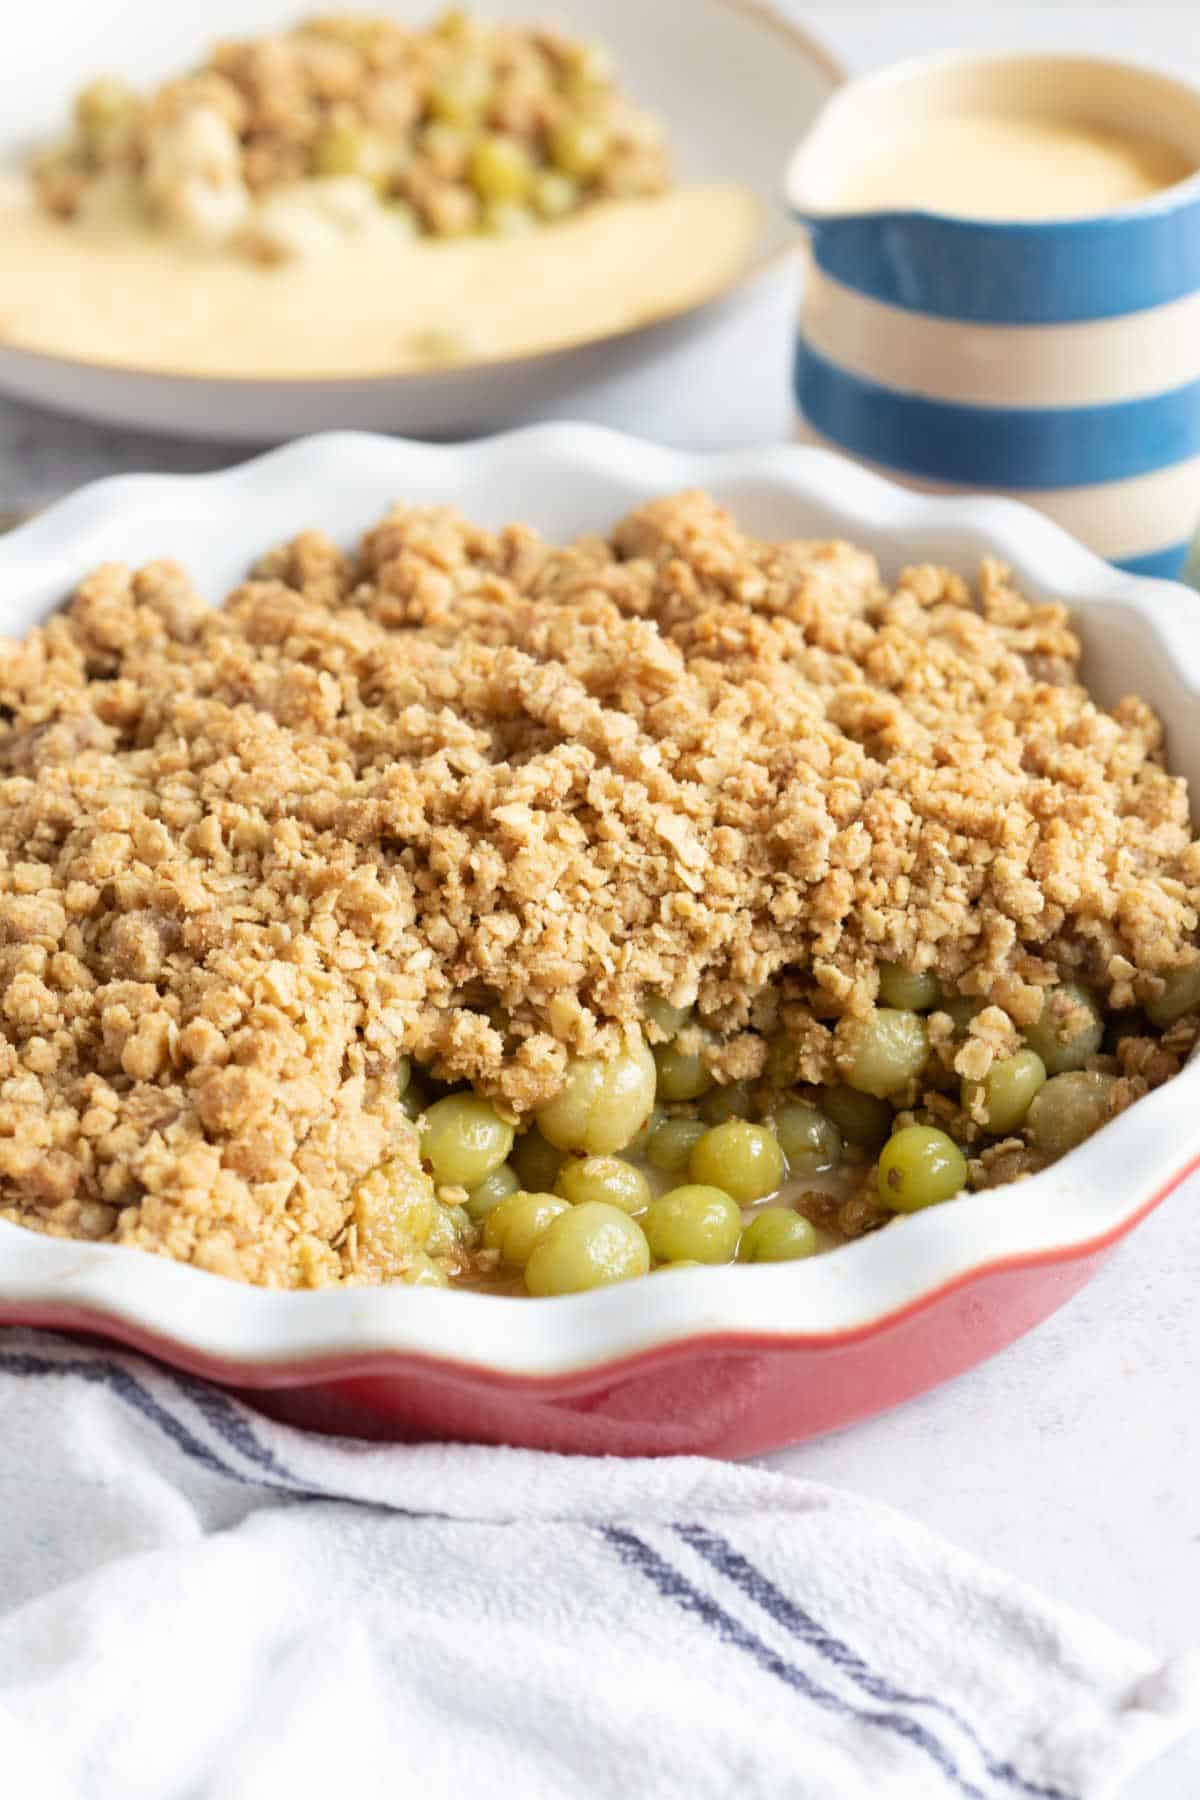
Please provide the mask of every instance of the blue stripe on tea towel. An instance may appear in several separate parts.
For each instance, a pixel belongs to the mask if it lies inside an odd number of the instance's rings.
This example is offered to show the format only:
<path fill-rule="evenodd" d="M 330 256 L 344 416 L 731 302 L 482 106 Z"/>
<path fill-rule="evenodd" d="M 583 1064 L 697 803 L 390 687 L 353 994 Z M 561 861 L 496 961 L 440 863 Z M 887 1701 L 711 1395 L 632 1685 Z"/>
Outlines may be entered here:
<path fill-rule="evenodd" d="M 716 1602 L 690 1582 L 646 1542 L 626 1529 L 610 1526 L 601 1530 L 623 1561 L 650 1581 L 664 1598 L 669 1599 L 703 1623 L 727 1645 L 749 1656 L 765 1672 L 775 1677 L 821 1709 L 895 1735 L 925 1754 L 952 1790 L 968 1800 L 988 1800 L 988 1794 L 964 1775 L 950 1752 L 928 1728 L 900 1712 L 857 1708 L 821 1683 L 795 1663 L 782 1656 Z M 1064 1794 L 1054 1800 L 1069 1800 Z"/>
<path fill-rule="evenodd" d="M 62 1359 L 22 1352 L 0 1351 L 0 1374 L 24 1378 L 75 1378 L 107 1388 L 118 1398 L 160 1431 L 190 1460 L 209 1471 L 246 1486 L 278 1486 L 246 1475 L 227 1463 L 167 1409 L 125 1369 L 105 1360 L 83 1355 Z"/>
<path fill-rule="evenodd" d="M 673 1527 L 681 1539 L 792 1636 L 808 1645 L 859 1685 L 871 1698 L 890 1704 L 926 1708 L 941 1714 L 970 1740 L 989 1776 L 1032 1800 L 1070 1800 L 1061 1789 L 1025 1779 L 1011 1763 L 994 1760 L 971 1727 L 954 1709 L 935 1697 L 904 1692 L 871 1669 L 851 1647 L 834 1635 L 795 1602 L 722 1536 L 699 1524 L 681 1524 Z"/>
<path fill-rule="evenodd" d="M 448 1515 L 398 1506 L 385 1500 L 363 1499 L 319 1487 L 283 1464 L 270 1448 L 260 1441 L 246 1413 L 223 1391 L 180 1370 L 158 1367 L 155 1374 L 192 1402 L 200 1414 L 223 1442 L 254 1466 L 255 1472 L 247 1474 L 221 1457 L 125 1368 L 103 1356 L 84 1354 L 73 1340 L 48 1331 L 40 1334 L 49 1348 L 69 1351 L 63 1356 L 0 1349 L 0 1374 L 28 1379 L 73 1378 L 106 1388 L 155 1427 L 192 1462 L 239 1485 L 272 1491 L 302 1502 L 329 1500 L 376 1508 L 418 1521 L 442 1522 Z"/>

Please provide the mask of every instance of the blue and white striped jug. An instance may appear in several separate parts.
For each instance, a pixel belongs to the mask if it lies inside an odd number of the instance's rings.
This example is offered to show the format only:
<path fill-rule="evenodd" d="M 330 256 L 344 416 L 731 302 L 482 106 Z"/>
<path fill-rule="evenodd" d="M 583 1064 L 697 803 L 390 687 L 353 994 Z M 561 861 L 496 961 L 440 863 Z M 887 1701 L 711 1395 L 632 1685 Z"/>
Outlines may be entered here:
<path fill-rule="evenodd" d="M 1103 556 L 1137 572 L 1175 576 L 1200 518 L 1200 90 L 1132 65 L 1068 57 L 977 57 L 952 54 L 905 63 L 839 89 L 797 151 L 788 174 L 788 202 L 810 232 L 812 263 L 803 305 L 796 394 L 811 435 L 916 486 L 1008 492 L 1044 510 Z M 890 136 L 928 115 L 1015 107 L 1052 108 L 1055 115 L 1119 132 L 1152 133 L 1182 152 L 1196 173 L 1117 211 L 1062 220 L 1010 221 L 917 210 L 840 211 L 831 203 L 849 159 L 885 154 Z"/>

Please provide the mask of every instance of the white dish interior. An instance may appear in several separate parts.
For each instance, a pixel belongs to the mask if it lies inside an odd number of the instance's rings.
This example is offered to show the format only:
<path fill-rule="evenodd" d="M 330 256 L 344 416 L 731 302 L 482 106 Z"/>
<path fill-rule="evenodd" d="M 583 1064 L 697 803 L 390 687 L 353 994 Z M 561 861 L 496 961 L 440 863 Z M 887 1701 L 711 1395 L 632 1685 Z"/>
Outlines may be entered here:
<path fill-rule="evenodd" d="M 791 146 L 841 78 L 835 64 L 771 9 L 752 0 L 654 0 L 566 0 L 560 14 L 573 29 L 605 39 L 614 49 L 623 87 L 667 123 L 681 181 L 737 181 L 757 195 L 766 219 L 759 253 L 742 284 L 698 310 L 577 349 L 441 372 L 346 379 L 230 380 L 144 372 L 0 347 L 0 386 L 30 399 L 118 422 L 177 432 L 264 442 L 329 425 L 389 426 L 424 435 L 461 434 L 548 409 L 608 418 L 621 403 L 630 417 L 637 399 L 621 387 L 622 378 L 645 369 L 648 359 L 682 355 L 692 338 L 721 330 L 731 302 L 751 304 L 766 277 L 779 300 L 769 319 L 780 353 L 777 386 L 786 397 L 797 278 L 797 231 L 781 203 L 780 174 Z M 14 72 L 0 125 L 0 163 L 21 159 L 31 145 L 61 131 L 73 92 L 93 73 L 113 70 L 145 84 L 187 65 L 215 38 L 250 35 L 295 21 L 306 9 L 296 0 L 210 0 L 203 9 L 163 6 L 159 0 L 127 0 L 119 9 L 97 8 L 86 0 L 47 0 L 6 20 L 8 67 Z M 481 15 L 535 17 L 540 9 L 532 0 L 477 0 Z M 400 0 L 389 10 L 422 21 L 437 11 L 436 0 Z M 760 296 L 756 329 L 760 346 L 766 321 Z"/>
<path fill-rule="evenodd" d="M 1030 594 L 1067 601 L 1086 646 L 1084 675 L 1102 703 L 1138 692 L 1158 709 L 1168 728 L 1171 765 L 1200 791 L 1200 636 L 1193 621 L 1195 597 L 1179 586 L 1120 575 L 1039 515 L 1012 501 L 915 496 L 825 451 L 796 446 L 716 455 L 685 455 L 592 427 L 560 424 L 459 447 L 436 447 L 354 434 L 326 434 L 212 476 L 124 476 L 85 488 L 0 542 L 0 626 L 20 634 L 59 605 L 79 578 L 100 561 L 176 557 L 216 603 L 263 548 L 315 523 L 347 543 L 397 499 L 450 502 L 487 525 L 523 518 L 554 539 L 603 528 L 652 495 L 690 487 L 708 488 L 754 530 L 768 536 L 844 536 L 873 548 L 888 573 L 927 558 L 969 570 L 984 553 L 1003 558 Z M 761 1339 L 854 1332 L 989 1264 L 1068 1253 L 1119 1231 L 1200 1152 L 1200 1064 L 1195 1063 L 1050 1169 L 1025 1182 L 952 1201 L 809 1262 L 710 1269 L 549 1302 L 397 1287 L 284 1294 L 246 1287 L 133 1250 L 52 1240 L 0 1222 L 0 1302 L 83 1307 L 223 1361 L 259 1368 L 388 1350 L 419 1354 L 524 1375 L 560 1374 L 697 1336 L 746 1333 Z"/>

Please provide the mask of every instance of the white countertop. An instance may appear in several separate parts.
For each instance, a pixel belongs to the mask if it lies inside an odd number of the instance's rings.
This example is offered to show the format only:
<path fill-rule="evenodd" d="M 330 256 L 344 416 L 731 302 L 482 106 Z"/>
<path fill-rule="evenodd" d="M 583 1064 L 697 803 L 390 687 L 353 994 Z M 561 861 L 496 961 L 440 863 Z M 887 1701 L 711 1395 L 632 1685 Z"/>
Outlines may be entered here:
<path fill-rule="evenodd" d="M 855 1489 L 901 1508 L 955 1541 L 1165 1652 L 1200 1644 L 1200 1181 L 1188 1181 L 1114 1253 L 1098 1277 L 1063 1310 L 991 1362 L 890 1415 L 767 1460 L 776 1468 Z M 1200 79 L 1196 8 L 1014 5 L 983 14 L 942 5 L 792 6 L 787 7 L 853 71 L 943 47 L 1063 48 L 1158 63 Z M 1200 1794 L 1199 1734 L 1128 1787 L 1121 1800 L 1180 1800 Z"/>
<path fill-rule="evenodd" d="M 1200 1181 L 1198 1177 L 1179 1190 L 1115 1253 L 1095 1281 L 1059 1314 L 991 1362 L 890 1415 L 767 1460 L 776 1468 L 856 1489 L 902 1508 L 954 1540 L 1165 1652 L 1200 1642 L 1200 1400 Z M 966 12 L 947 6 L 802 7 L 788 6 L 853 69 L 948 45 L 1053 46 L 1134 57 L 1200 73 L 1195 7 L 1009 6 L 1001 13 Z M 29 509 L 98 474 L 141 468 L 202 469 L 241 459 L 246 448 L 171 444 L 69 422 L 0 401 L 0 513 Z M 1131 1786 L 1121 1800 L 1180 1800 L 1200 1793 L 1200 1735 Z"/>

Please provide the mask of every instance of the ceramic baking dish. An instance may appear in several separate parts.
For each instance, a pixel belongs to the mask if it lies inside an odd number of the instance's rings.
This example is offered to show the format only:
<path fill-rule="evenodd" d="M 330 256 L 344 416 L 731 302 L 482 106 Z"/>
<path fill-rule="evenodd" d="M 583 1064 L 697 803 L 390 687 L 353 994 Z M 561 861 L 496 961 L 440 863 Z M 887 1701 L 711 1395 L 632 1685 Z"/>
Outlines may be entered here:
<path fill-rule="evenodd" d="M 257 1395 L 260 1404 L 297 1421 L 376 1436 L 447 1435 L 585 1451 L 749 1453 L 823 1430 L 899 1401 L 965 1369 L 1043 1318 L 1086 1280 L 1102 1256 L 1200 1160 L 1200 1067 L 1190 1067 L 1044 1173 L 1021 1183 L 948 1202 L 809 1262 L 689 1271 L 581 1296 L 541 1301 L 402 1287 L 291 1293 L 258 1290 L 133 1250 L 52 1240 L 0 1223 L 0 1318 L 100 1333 Z M 1085 677 L 1103 703 L 1137 691 L 1166 719 L 1172 766 L 1200 788 L 1200 617 L 1195 596 L 1179 586 L 1117 573 L 1036 513 L 1008 501 L 917 496 L 826 452 L 797 446 L 708 456 L 677 453 L 588 426 L 541 427 L 461 447 L 433 447 L 350 433 L 315 437 L 217 475 L 123 477 L 87 487 L 0 542 L 0 623 L 20 633 L 57 606 L 80 576 L 100 561 L 177 557 L 215 601 L 263 548 L 313 523 L 348 541 L 396 499 L 451 502 L 487 525 L 522 517 L 553 538 L 604 527 L 653 494 L 705 486 L 764 535 L 842 535 L 873 548 L 887 571 L 927 557 L 969 568 L 984 553 L 1004 558 L 1029 592 L 1068 601 L 1086 646 Z"/>

